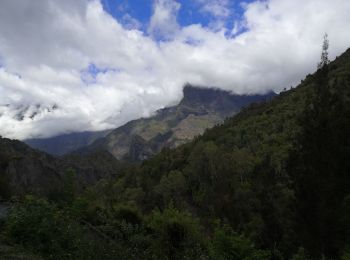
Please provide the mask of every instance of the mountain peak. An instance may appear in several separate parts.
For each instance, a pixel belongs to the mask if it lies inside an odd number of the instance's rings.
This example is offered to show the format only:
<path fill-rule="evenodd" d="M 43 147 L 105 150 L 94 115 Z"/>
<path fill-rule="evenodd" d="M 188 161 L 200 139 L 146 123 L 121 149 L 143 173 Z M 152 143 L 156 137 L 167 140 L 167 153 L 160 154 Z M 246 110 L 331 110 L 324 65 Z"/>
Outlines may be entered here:
<path fill-rule="evenodd" d="M 219 97 L 224 95 L 230 95 L 230 92 L 213 88 L 206 88 L 195 86 L 188 84 L 186 84 L 183 89 L 183 99 L 180 103 L 188 103 L 186 102 L 194 103 L 199 102 L 197 103 L 202 103 L 206 104 L 211 102 L 215 100 Z"/>
<path fill-rule="evenodd" d="M 61 155 L 76 149 L 78 149 L 78 153 L 88 153 L 100 150 L 106 150 L 110 152 L 118 159 L 125 159 L 138 160 L 146 158 L 157 153 L 164 147 L 174 147 L 192 140 L 193 137 L 202 134 L 208 128 L 212 127 L 216 124 L 223 122 L 225 118 L 233 115 L 240 111 L 241 108 L 253 103 L 267 100 L 271 98 L 272 94 L 268 95 L 235 95 L 221 89 L 199 87 L 188 84 L 183 87 L 183 98 L 178 105 L 160 110 L 152 117 L 148 118 L 143 118 L 132 121 L 94 140 L 90 143 L 85 142 L 91 139 L 88 134 L 88 138 L 82 133 L 78 133 L 46 139 L 35 140 L 27 140 L 28 144 L 52 154 Z"/>
<path fill-rule="evenodd" d="M 262 96 L 264 97 L 263 99 L 268 100 L 277 94 L 271 91 L 263 95 L 253 94 L 255 95 L 240 95 L 234 94 L 228 91 L 223 90 L 216 88 L 207 88 L 199 87 L 188 84 L 183 87 L 183 98 L 180 103 L 180 105 L 193 107 L 204 106 L 208 109 L 216 111 L 227 116 L 231 115 L 232 111 L 237 111 L 248 104 L 262 101 Z"/>

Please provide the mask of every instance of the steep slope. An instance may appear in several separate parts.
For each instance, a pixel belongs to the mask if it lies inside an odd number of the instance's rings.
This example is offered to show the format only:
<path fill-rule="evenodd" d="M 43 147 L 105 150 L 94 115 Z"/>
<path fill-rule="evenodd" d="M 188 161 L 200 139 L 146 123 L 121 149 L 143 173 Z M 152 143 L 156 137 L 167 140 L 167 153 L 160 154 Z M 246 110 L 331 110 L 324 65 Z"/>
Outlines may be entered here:
<path fill-rule="evenodd" d="M 58 187 L 61 181 L 61 176 L 57 169 L 57 164 L 54 158 L 48 155 L 32 149 L 23 143 L 19 141 L 2 138 L 0 138 L 0 175 L 1 197 L 9 197 L 15 194 L 23 194 L 32 192 L 40 194 L 46 193 L 46 191 L 52 190 L 56 187 Z"/>
<path fill-rule="evenodd" d="M 69 156 L 59 159 L 42 152 L 33 149 L 21 142 L 16 140 L 12 140 L 0 137 L 0 197 L 8 198 L 12 195 L 20 195 L 30 193 L 48 195 L 55 192 L 61 188 L 65 180 L 67 171 L 71 169 L 75 172 L 73 177 L 77 186 L 80 189 L 88 185 L 94 184 L 99 180 L 103 178 L 108 178 L 117 174 L 120 165 L 116 159 L 108 152 L 98 152 L 85 157 L 77 155 L 73 156 Z"/>
<path fill-rule="evenodd" d="M 59 156 L 69 153 L 83 147 L 87 146 L 91 144 L 96 140 L 100 138 L 105 137 L 111 130 L 107 130 L 103 131 L 98 131 L 94 132 L 90 131 L 75 133 L 65 134 L 49 138 L 35 139 L 28 139 L 23 141 L 33 148 L 43 151 L 52 155 Z"/>
<path fill-rule="evenodd" d="M 337 59 L 312 75 L 308 75 L 297 88 L 282 93 L 268 102 L 249 106 L 223 124 L 206 131 L 203 135 L 189 143 L 172 150 L 165 150 L 142 164 L 139 168 L 125 170 L 123 177 L 114 184 L 115 190 L 107 190 L 108 194 L 116 194 L 108 200 L 118 204 L 135 205 L 146 214 L 158 209 L 176 208 L 183 212 L 189 212 L 200 218 L 204 227 L 210 230 L 218 218 L 236 231 L 249 237 L 259 249 L 269 249 L 272 259 L 291 259 L 293 255 L 302 255 L 302 259 L 322 259 L 340 259 L 349 247 L 350 193 L 348 188 L 350 184 L 350 90 L 350 49 Z"/>
<path fill-rule="evenodd" d="M 149 118 L 144 118 L 132 121 L 121 127 L 114 130 L 105 137 L 98 140 L 88 147 L 82 149 L 78 152 L 87 153 L 98 150 L 107 150 L 119 159 L 135 161 L 144 160 L 159 152 L 163 147 L 173 148 L 190 141 L 196 136 L 201 134 L 208 128 L 220 123 L 227 117 L 234 115 L 243 107 L 252 103 L 268 100 L 275 95 L 272 91 L 265 95 L 234 95 L 224 91 L 213 89 L 203 89 L 188 85 L 183 88 L 184 96 L 180 103 L 176 106 L 167 108 L 157 111 L 156 115 Z"/>

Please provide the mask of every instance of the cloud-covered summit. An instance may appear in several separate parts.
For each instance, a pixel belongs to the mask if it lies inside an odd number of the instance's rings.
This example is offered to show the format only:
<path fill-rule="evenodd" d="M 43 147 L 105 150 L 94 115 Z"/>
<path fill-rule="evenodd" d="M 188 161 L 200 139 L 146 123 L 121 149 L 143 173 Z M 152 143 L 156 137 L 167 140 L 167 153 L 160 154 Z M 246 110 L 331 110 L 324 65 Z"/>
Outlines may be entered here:
<path fill-rule="evenodd" d="M 246 4 L 242 2 L 244 9 L 243 18 L 235 21 L 232 28 L 194 24 L 182 27 L 177 21 L 177 16 L 182 7 L 178 0 L 153 0 L 153 14 L 145 30 L 141 31 L 135 17 L 125 16 L 135 25 L 127 25 L 121 20 L 116 19 L 103 9 L 102 3 L 97 0 L 54 0 L 40 1 L 2 0 L 0 4 L 0 134 L 12 138 L 44 137 L 66 132 L 88 130 L 99 130 L 116 127 L 132 119 L 149 115 L 158 109 L 176 102 L 181 98 L 183 85 L 188 82 L 195 85 L 214 86 L 237 93 L 261 93 L 271 89 L 278 91 L 295 84 L 306 74 L 314 70 L 319 58 L 322 37 L 325 32 L 329 34 L 331 59 L 343 52 L 350 44 L 350 33 L 348 29 L 350 22 L 350 1 L 344 0 L 294 0 L 280 0 L 258 1 Z M 197 0 L 201 5 L 199 12 L 209 12 L 219 20 L 232 19 L 230 15 L 214 10 L 228 10 L 224 0 Z M 19 119 L 17 111 L 30 111 Z"/>

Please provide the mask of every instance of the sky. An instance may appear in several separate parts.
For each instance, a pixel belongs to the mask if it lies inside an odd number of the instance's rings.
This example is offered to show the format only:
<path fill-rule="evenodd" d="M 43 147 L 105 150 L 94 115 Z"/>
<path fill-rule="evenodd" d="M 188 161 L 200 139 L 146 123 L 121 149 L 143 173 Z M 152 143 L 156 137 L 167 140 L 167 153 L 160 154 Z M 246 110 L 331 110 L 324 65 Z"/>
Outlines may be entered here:
<path fill-rule="evenodd" d="M 320 58 L 323 35 L 328 33 L 330 43 L 329 58 L 333 59 L 350 47 L 350 0 L 252 0 L 246 1 L 228 0 L 46 0 L 0 0 L 0 135 L 15 139 L 42 138 L 70 132 L 93 131 L 115 128 L 133 119 L 150 116 L 158 109 L 175 104 L 182 98 L 182 88 L 187 83 L 204 87 L 214 87 L 240 94 L 264 93 L 270 90 L 279 91 L 296 85 L 309 73 L 313 73 Z"/>

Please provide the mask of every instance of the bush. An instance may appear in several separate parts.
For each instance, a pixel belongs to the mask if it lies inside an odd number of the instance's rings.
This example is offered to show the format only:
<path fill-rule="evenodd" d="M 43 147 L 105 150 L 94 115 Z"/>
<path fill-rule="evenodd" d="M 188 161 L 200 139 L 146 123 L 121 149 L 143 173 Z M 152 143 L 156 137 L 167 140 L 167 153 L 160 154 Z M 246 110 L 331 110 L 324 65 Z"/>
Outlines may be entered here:
<path fill-rule="evenodd" d="M 270 259 L 271 257 L 269 252 L 255 249 L 251 241 L 236 233 L 229 227 L 225 225 L 225 226 L 216 228 L 212 241 L 209 247 L 210 257 L 211 259 L 220 260 L 240 259 L 245 260 L 257 260 Z"/>
<path fill-rule="evenodd" d="M 54 205 L 43 199 L 37 199 L 28 195 L 25 200 L 14 208 L 10 213 L 5 224 L 5 236 L 9 242 L 20 244 L 27 248 L 29 248 L 32 252 L 41 254 L 47 258 L 53 258 L 57 259 L 57 257 L 66 258 L 70 258 L 77 250 L 81 244 L 80 245 L 82 235 L 82 231 L 78 224 L 69 219 L 65 214 Z"/>
<path fill-rule="evenodd" d="M 167 208 L 164 212 L 154 211 L 152 215 L 149 217 L 148 226 L 152 231 L 153 237 L 152 246 L 152 250 L 156 258 L 165 259 L 201 259 L 205 253 L 203 242 L 199 232 L 200 228 L 197 220 L 188 214 L 179 211 L 173 208 Z"/>

